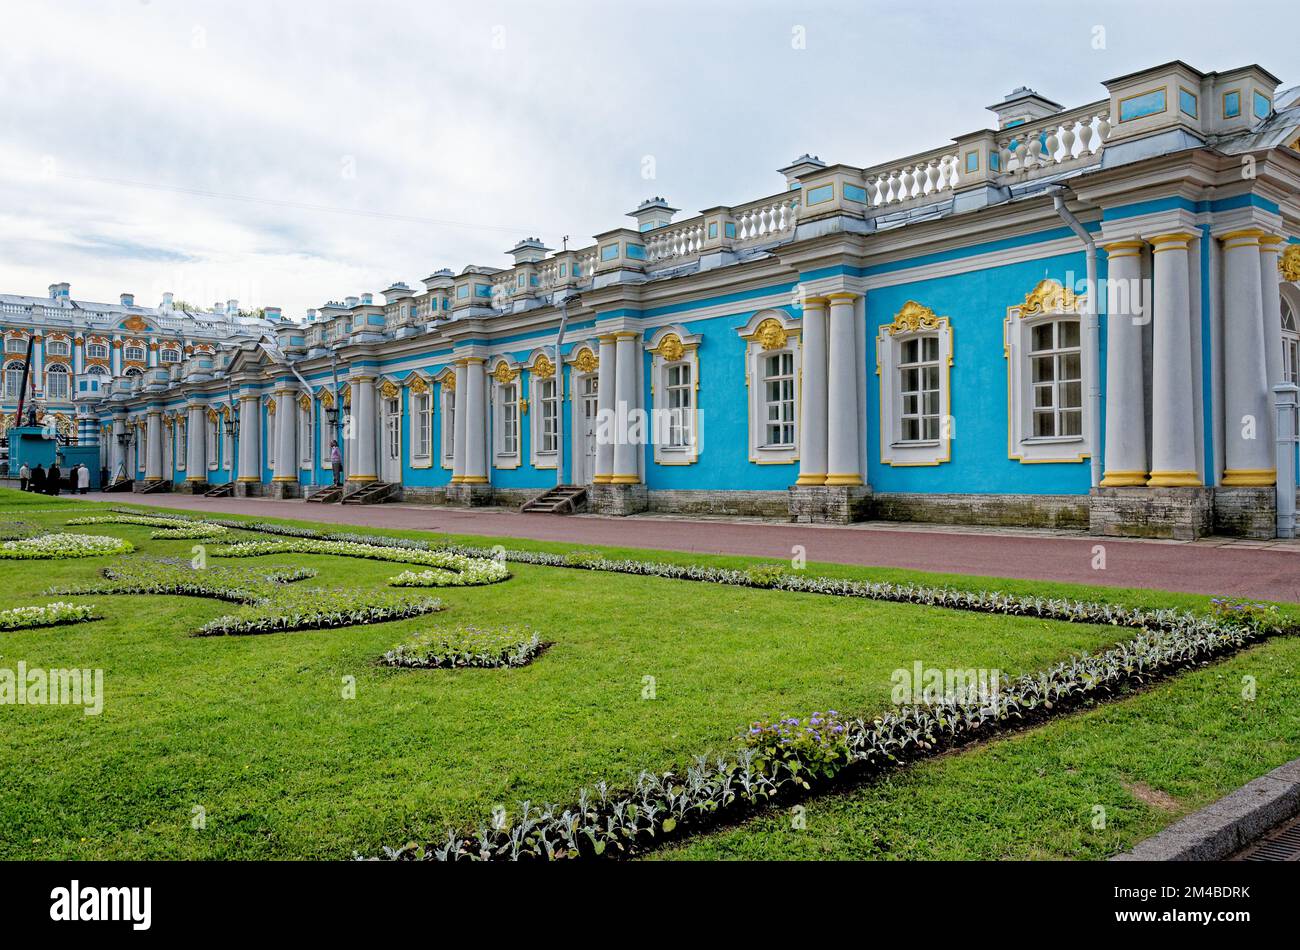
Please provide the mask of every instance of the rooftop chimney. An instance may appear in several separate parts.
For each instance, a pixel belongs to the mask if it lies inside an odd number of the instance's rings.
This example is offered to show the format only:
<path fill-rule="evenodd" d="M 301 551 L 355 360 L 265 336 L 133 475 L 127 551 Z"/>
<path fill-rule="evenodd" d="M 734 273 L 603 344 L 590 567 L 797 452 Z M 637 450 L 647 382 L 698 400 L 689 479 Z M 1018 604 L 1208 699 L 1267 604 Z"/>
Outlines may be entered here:
<path fill-rule="evenodd" d="M 988 107 L 998 117 L 999 129 L 1007 129 L 1026 124 L 1062 111 L 1063 107 L 1059 104 L 1040 95 L 1036 91 L 1024 86 L 1015 89 L 1000 102 Z"/>
<path fill-rule="evenodd" d="M 62 282 L 49 285 L 49 295 L 52 300 L 68 299 L 70 295 L 70 285 L 66 282 Z"/>
<path fill-rule="evenodd" d="M 228 299 L 226 306 L 226 312 L 233 316 L 237 314 L 239 301 L 236 299 Z"/>
<path fill-rule="evenodd" d="M 173 306 L 174 294 L 171 292 L 164 292 L 162 298 L 161 309 L 166 310 L 172 310 Z"/>
<path fill-rule="evenodd" d="M 672 215 L 680 209 L 671 207 L 662 197 L 657 196 L 643 202 L 633 211 L 627 214 L 638 221 L 638 231 L 645 232 L 671 224 Z"/>
<path fill-rule="evenodd" d="M 120 295 L 120 302 L 123 307 L 134 307 L 134 295 L 130 293 L 124 293 Z"/>
<path fill-rule="evenodd" d="M 799 176 L 816 169 L 826 167 L 826 163 L 817 156 L 806 153 L 795 160 L 789 165 L 777 171 L 786 177 L 788 191 L 800 187 Z"/>
<path fill-rule="evenodd" d="M 280 307 L 265 306 L 263 309 L 265 319 L 272 322 L 279 322 L 282 318 L 282 311 Z"/>
<path fill-rule="evenodd" d="M 213 304 L 213 312 L 216 314 L 221 314 L 225 313 L 225 306 L 222 302 L 218 301 Z"/>

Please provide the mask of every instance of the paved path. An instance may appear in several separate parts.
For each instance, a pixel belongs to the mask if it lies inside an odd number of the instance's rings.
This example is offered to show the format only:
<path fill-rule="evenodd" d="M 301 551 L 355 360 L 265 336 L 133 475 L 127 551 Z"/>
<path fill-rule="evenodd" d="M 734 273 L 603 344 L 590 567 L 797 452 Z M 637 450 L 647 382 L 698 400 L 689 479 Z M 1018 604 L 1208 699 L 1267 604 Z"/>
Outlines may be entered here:
<path fill-rule="evenodd" d="M 260 499 L 207 499 L 185 495 L 91 494 L 87 499 L 190 510 L 295 519 L 351 525 L 569 542 L 577 546 L 600 544 L 689 552 L 747 555 L 786 560 L 795 544 L 805 546 L 808 560 L 943 572 L 1154 589 L 1300 602 L 1300 542 L 1259 543 L 1218 539 L 1189 543 L 1096 538 L 1079 534 L 868 523 L 843 527 L 715 519 L 705 520 L 652 515 L 631 517 L 525 515 L 502 509 L 469 509 L 396 504 L 367 506 L 307 505 L 303 502 Z M 1094 547 L 1104 545 L 1105 570 L 1093 569 Z"/>

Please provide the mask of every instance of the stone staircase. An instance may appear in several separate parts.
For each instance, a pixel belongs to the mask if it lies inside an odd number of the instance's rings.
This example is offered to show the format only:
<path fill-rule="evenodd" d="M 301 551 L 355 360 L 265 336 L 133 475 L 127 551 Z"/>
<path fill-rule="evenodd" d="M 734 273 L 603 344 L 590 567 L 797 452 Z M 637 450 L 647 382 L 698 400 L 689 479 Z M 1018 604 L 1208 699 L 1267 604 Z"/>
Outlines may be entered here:
<path fill-rule="evenodd" d="M 572 514 L 586 510 L 587 504 L 587 487 L 567 485 L 554 488 L 526 502 L 520 509 L 523 513 Z"/>
<path fill-rule="evenodd" d="M 148 482 L 139 493 L 146 494 L 167 493 L 171 492 L 173 486 L 171 480 L 161 479 Z"/>
<path fill-rule="evenodd" d="M 123 492 L 129 493 L 133 492 L 134 483 L 132 479 L 124 478 L 107 485 L 103 489 L 104 492 L 122 493 Z"/>
<path fill-rule="evenodd" d="M 325 504 L 330 503 L 337 503 L 342 500 L 344 492 L 343 486 L 328 485 L 318 489 L 307 495 L 305 501 L 309 503 Z"/>
<path fill-rule="evenodd" d="M 342 504 L 377 504 L 388 500 L 395 486 L 391 483 L 379 482 L 370 482 L 353 491 L 342 494 Z"/>
<path fill-rule="evenodd" d="M 225 483 L 210 487 L 203 493 L 202 497 L 211 498 L 229 497 L 233 496 L 233 483 Z"/>

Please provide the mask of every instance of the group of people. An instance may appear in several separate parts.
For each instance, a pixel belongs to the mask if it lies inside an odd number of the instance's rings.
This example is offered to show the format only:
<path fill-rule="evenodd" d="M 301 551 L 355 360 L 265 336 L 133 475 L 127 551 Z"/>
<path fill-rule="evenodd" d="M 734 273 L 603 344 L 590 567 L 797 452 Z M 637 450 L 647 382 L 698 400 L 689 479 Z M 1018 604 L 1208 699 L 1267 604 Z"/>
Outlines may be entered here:
<path fill-rule="evenodd" d="M 56 461 L 47 469 L 39 462 L 34 469 L 24 463 L 19 470 L 20 490 L 58 496 L 60 493 L 63 474 Z M 70 485 L 73 493 L 87 494 L 90 484 L 90 470 L 83 464 L 78 463 L 69 471 Z"/>

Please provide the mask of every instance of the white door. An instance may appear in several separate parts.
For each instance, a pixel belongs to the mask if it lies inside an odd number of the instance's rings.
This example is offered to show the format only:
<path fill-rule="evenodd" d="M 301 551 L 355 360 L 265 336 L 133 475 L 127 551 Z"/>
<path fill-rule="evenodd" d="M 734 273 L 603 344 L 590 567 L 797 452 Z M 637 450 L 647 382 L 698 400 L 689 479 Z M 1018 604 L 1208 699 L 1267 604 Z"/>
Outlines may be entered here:
<path fill-rule="evenodd" d="M 597 448 L 596 434 L 598 405 L 598 376 L 593 373 L 583 377 L 581 383 L 581 428 L 583 449 L 581 459 L 582 470 L 577 484 L 591 485 L 595 476 Z"/>
<path fill-rule="evenodd" d="M 400 398 L 383 400 L 383 413 L 384 417 L 381 476 L 382 480 L 389 483 L 397 483 L 401 481 L 401 419 Z"/>

